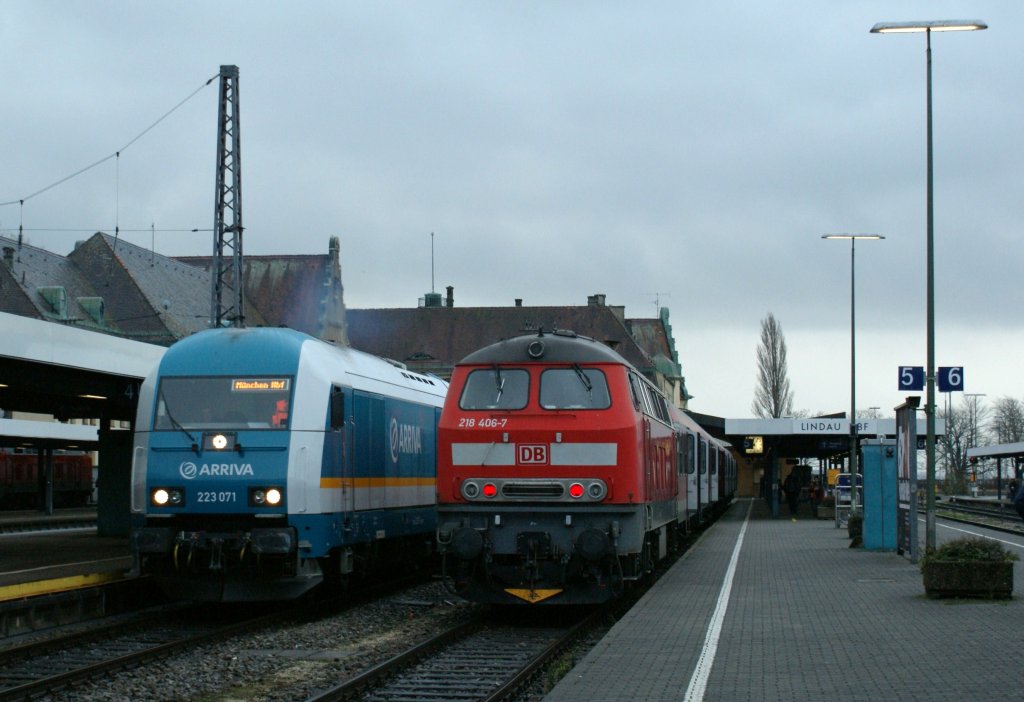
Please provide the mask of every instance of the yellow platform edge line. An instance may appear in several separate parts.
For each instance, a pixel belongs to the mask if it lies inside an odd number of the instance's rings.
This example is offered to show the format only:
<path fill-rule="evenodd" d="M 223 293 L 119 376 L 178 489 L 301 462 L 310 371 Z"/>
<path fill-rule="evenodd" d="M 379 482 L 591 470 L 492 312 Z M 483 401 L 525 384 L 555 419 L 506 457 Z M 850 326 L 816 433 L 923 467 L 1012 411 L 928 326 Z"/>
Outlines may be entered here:
<path fill-rule="evenodd" d="M 3 586 L 0 586 L 0 602 L 4 602 L 29 597 L 89 587 L 117 580 L 125 579 L 123 573 L 116 571 L 81 575 Z"/>

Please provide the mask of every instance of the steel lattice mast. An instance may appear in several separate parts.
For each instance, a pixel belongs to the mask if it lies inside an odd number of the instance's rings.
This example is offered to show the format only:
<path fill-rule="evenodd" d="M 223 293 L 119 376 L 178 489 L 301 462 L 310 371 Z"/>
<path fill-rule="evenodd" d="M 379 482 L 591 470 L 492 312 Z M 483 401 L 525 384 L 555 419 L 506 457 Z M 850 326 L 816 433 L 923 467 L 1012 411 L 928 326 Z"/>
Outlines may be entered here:
<path fill-rule="evenodd" d="M 220 66 L 220 90 L 213 254 L 211 265 L 211 327 L 232 326 L 245 327 L 242 267 L 243 246 L 239 104 L 238 84 L 239 70 L 236 65 Z"/>

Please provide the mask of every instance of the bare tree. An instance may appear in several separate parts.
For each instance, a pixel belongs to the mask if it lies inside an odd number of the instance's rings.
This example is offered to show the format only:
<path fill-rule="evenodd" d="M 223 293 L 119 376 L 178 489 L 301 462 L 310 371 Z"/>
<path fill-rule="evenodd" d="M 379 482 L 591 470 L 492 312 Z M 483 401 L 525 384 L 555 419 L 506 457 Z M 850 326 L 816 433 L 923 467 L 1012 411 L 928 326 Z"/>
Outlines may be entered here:
<path fill-rule="evenodd" d="M 761 321 L 761 340 L 757 351 L 758 381 L 752 406 L 752 411 L 756 416 L 764 418 L 776 418 L 792 414 L 793 397 L 788 377 L 786 344 L 781 326 L 770 311 L 768 316 Z"/>
<path fill-rule="evenodd" d="M 968 463 L 966 451 L 969 446 L 969 436 L 971 432 L 971 421 L 966 411 L 952 408 L 948 410 L 942 408 L 940 412 L 945 421 L 945 432 L 939 437 L 936 444 L 937 454 L 937 462 L 944 472 L 943 490 L 948 494 L 963 494 L 967 493 L 968 475 Z"/>
<path fill-rule="evenodd" d="M 990 422 L 989 428 L 994 438 L 997 443 L 1014 443 L 1024 441 L 1024 405 L 1019 400 L 1009 397 L 1004 397 L 997 400 L 994 404 L 993 416 Z"/>
<path fill-rule="evenodd" d="M 965 394 L 961 404 L 967 416 L 968 425 L 968 447 L 975 447 L 988 443 L 986 428 L 990 411 L 981 399 L 980 395 Z"/>
<path fill-rule="evenodd" d="M 984 429 L 989 410 L 977 395 L 968 395 L 963 398 L 960 409 L 951 408 L 945 415 L 945 433 L 937 444 L 939 455 L 938 460 L 945 470 L 945 478 L 944 489 L 953 494 L 961 494 L 966 492 L 972 473 L 983 477 L 994 471 L 994 465 L 984 461 L 980 463 L 970 464 L 966 454 L 968 449 L 986 443 Z"/>

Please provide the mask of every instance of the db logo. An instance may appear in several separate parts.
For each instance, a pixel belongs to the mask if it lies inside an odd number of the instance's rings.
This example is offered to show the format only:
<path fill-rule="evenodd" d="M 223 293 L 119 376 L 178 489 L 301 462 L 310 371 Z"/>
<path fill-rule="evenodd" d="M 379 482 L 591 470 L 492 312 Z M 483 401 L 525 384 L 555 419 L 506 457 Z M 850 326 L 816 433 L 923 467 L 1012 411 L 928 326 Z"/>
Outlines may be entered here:
<path fill-rule="evenodd" d="M 548 464 L 548 446 L 543 444 L 537 445 L 518 444 L 517 447 L 517 464 Z"/>

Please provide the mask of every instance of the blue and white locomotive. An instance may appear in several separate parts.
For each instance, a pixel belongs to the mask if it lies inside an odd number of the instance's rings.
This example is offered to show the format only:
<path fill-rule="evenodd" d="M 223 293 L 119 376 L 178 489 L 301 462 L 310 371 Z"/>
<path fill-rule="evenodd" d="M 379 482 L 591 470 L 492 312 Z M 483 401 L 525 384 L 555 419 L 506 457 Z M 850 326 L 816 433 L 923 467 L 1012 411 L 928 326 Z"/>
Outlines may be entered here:
<path fill-rule="evenodd" d="M 189 599 L 235 601 L 295 598 L 322 582 L 339 584 L 388 560 L 401 562 L 430 553 L 436 521 L 436 427 L 448 384 L 438 378 L 411 372 L 375 356 L 336 346 L 286 328 L 210 329 L 174 343 L 142 388 L 137 418 L 132 469 L 133 550 L 139 571 L 155 575 L 165 590 Z"/>

